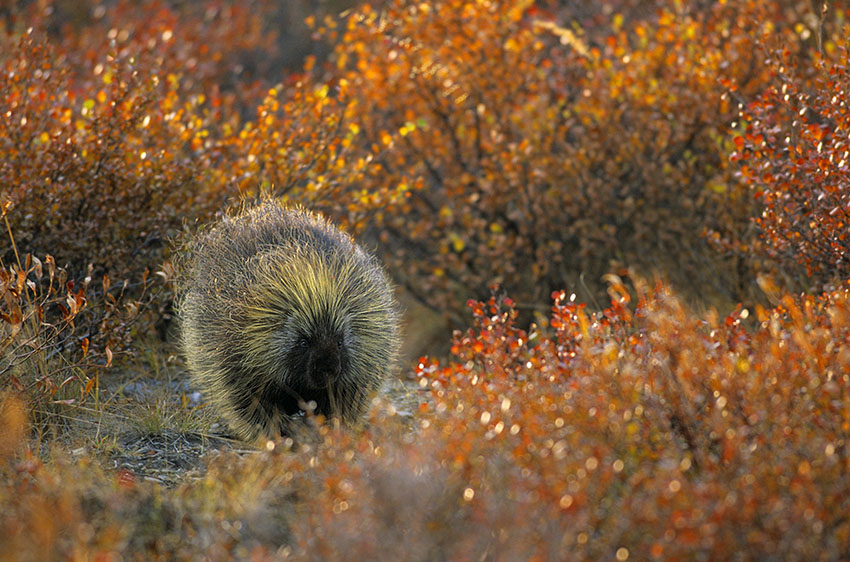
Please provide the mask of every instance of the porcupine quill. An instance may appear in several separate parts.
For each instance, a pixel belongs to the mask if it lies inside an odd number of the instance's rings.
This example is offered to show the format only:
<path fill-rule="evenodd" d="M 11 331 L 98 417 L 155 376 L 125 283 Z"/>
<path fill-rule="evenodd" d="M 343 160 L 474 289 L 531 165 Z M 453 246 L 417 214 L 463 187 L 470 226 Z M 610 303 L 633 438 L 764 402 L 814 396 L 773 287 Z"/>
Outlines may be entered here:
<path fill-rule="evenodd" d="M 314 405 L 314 412 L 352 425 L 364 414 L 370 398 L 394 366 L 399 346 L 399 313 L 392 287 L 381 265 L 343 232 L 318 215 L 268 201 L 214 225 L 190 242 L 178 303 L 182 347 L 192 379 L 209 402 L 226 418 L 232 430 L 244 439 L 285 434 L 293 420 L 302 416 L 307 405 Z"/>

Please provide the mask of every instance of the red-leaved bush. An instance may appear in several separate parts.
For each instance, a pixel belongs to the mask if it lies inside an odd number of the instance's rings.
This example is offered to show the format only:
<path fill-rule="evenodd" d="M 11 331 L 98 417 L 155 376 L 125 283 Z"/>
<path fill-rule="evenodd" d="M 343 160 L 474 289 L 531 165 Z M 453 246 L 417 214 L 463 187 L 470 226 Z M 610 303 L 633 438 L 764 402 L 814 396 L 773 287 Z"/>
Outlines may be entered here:
<path fill-rule="evenodd" d="M 109 550 L 145 557 L 189 558 L 201 551 L 223 557 L 283 555 L 294 559 L 517 560 L 692 560 L 841 560 L 850 549 L 850 374 L 850 288 L 817 297 L 786 298 L 775 308 L 695 317 L 665 287 L 638 288 L 639 300 L 632 310 L 627 289 L 611 278 L 612 307 L 594 314 L 557 291 L 549 328 L 519 329 L 510 298 L 471 303 L 475 326 L 455 336 L 452 360 L 445 365 L 423 358 L 418 366 L 422 403 L 413 419 L 392 407 L 378 409 L 363 432 L 343 432 L 323 425 L 294 451 L 269 443 L 269 452 L 242 457 L 222 455 L 212 461 L 206 478 L 191 479 L 166 497 L 146 483 L 117 475 L 113 484 L 78 489 L 56 486 L 57 476 L 79 468 L 50 468 L 31 461 L 0 469 L 5 476 L 0 493 L 11 510 L 0 517 L 3 530 L 43 528 L 34 514 L 44 502 L 60 502 L 75 550 L 93 555 Z M 52 526 L 43 547 L 52 552 L 69 552 L 69 545 Z"/>
<path fill-rule="evenodd" d="M 847 67 L 848 50 L 846 45 L 835 46 L 833 56 L 814 62 L 814 76 L 801 76 L 787 53 L 777 53 L 777 84 L 771 86 L 742 112 L 742 133 L 734 139 L 738 150 L 731 157 L 739 163 L 742 175 L 752 187 L 764 207 L 757 221 L 763 242 L 759 247 L 787 273 L 793 273 L 801 264 L 812 283 L 819 284 L 845 280 L 850 276 L 850 224 L 848 214 L 850 199 L 850 74 Z"/>
<path fill-rule="evenodd" d="M 642 291 L 634 312 L 628 308 L 628 290 L 614 281 L 612 307 L 596 315 L 556 292 L 550 330 L 517 328 L 509 298 L 472 303 L 474 328 L 456 335 L 452 361 L 446 365 L 423 359 L 417 371 L 430 396 L 417 413 L 416 432 L 399 436 L 378 428 L 358 438 L 334 435 L 307 460 L 299 458 L 281 468 L 308 501 L 300 503 L 291 526 L 298 559 L 391 557 L 403 548 L 406 559 L 582 560 L 731 559 L 837 560 L 850 548 L 850 479 L 850 408 L 850 291 L 846 288 L 822 297 L 786 298 L 777 309 L 739 310 L 727 317 L 694 318 L 664 286 Z"/>

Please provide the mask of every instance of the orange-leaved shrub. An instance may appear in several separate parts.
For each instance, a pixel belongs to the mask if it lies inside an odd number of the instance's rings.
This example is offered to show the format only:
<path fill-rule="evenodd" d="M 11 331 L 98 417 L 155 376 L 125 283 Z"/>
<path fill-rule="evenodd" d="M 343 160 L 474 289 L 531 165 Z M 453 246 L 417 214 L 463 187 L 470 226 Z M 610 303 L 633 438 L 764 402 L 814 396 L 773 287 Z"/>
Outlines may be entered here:
<path fill-rule="evenodd" d="M 16 7 L 1 33 L 0 65 L 8 78 L 0 87 L 0 134 L 0 175 L 3 201 L 12 201 L 8 216 L 21 249 L 37 254 L 52 253 L 60 264 L 72 264 L 74 277 L 83 275 L 89 263 L 116 279 L 156 268 L 168 254 L 168 242 L 187 220 L 206 220 L 239 197 L 274 190 L 331 211 L 343 220 L 362 225 L 366 211 L 382 206 L 386 196 L 359 191 L 359 201 L 339 198 L 337 185 L 354 185 L 371 160 L 366 150 L 349 159 L 348 148 L 358 130 L 349 117 L 358 109 L 346 101 L 344 80 L 332 85 L 280 73 L 275 32 L 266 19 L 281 16 L 269 1 L 180 3 L 125 0 L 108 5 L 92 2 L 71 6 L 59 1 Z M 308 59 L 303 76 L 308 79 L 314 60 Z"/>
<path fill-rule="evenodd" d="M 850 479 L 850 288 L 819 297 L 785 298 L 776 309 L 738 310 L 729 316 L 694 317 L 667 288 L 639 289 L 640 301 L 630 309 L 628 289 L 613 281 L 611 308 L 594 314 L 557 291 L 549 329 L 516 327 L 514 303 L 503 297 L 472 303 L 475 327 L 454 337 L 454 360 L 444 365 L 423 358 L 417 370 L 428 396 L 415 416 L 416 431 L 395 433 L 385 418 L 361 436 L 327 434 L 325 443 L 304 456 L 282 455 L 280 471 L 301 497 L 290 525 L 296 558 L 315 560 L 341 557 L 391 559 L 402 552 L 407 560 L 462 559 L 654 560 L 729 559 L 837 560 L 850 549 Z"/>
<path fill-rule="evenodd" d="M 756 220 L 762 237 L 756 249 L 773 259 L 780 273 L 792 277 L 797 272 L 796 284 L 821 286 L 831 282 L 840 282 L 850 277 L 850 215 L 850 146 L 847 141 L 850 130 L 850 72 L 846 67 L 848 52 L 846 42 L 842 45 L 827 44 L 823 57 L 810 64 L 807 72 L 785 52 L 778 52 L 774 65 L 778 82 L 749 104 L 742 113 L 741 135 L 734 138 L 737 148 L 733 158 L 764 208 Z M 800 266 L 804 267 L 805 275 L 800 275 Z"/>
<path fill-rule="evenodd" d="M 89 5 L 95 16 L 80 28 L 62 22 L 61 33 L 48 34 L 50 20 L 39 11 L 51 12 L 40 3 L 18 15 L 0 37 L 0 67 L 5 78 L 0 86 L 0 197 L 12 204 L 7 214 L 19 246 L 26 252 L 54 255 L 60 265 L 73 264 L 72 277 L 82 277 L 89 263 L 116 278 L 137 277 L 162 263 L 170 239 L 187 219 L 213 215 L 233 192 L 213 171 L 224 157 L 218 139 L 240 128 L 240 113 L 260 99 L 262 89 L 250 83 L 227 87 L 242 50 L 267 48 L 268 40 L 248 6 L 228 8 L 215 1 L 182 14 L 160 2 L 120 2 L 113 6 Z"/>
<path fill-rule="evenodd" d="M 226 183 L 236 186 L 245 196 L 255 197 L 262 193 L 270 193 L 309 204 L 311 208 L 334 212 L 338 218 L 355 222 L 364 215 L 359 207 L 373 208 L 384 200 L 384 190 L 378 190 L 353 203 L 347 196 L 351 186 L 360 182 L 370 159 L 353 142 L 359 131 L 352 117 L 358 109 L 348 98 L 346 84 L 331 85 L 296 76 L 291 82 L 270 89 L 256 110 L 256 119 L 246 122 L 241 131 L 226 139 L 226 146 L 234 158 L 225 178 Z M 305 68 L 309 73 L 312 69 L 313 59 L 309 59 Z"/>
<path fill-rule="evenodd" d="M 521 307 L 543 305 L 551 290 L 568 285 L 590 297 L 604 291 L 600 276 L 622 266 L 661 271 L 690 292 L 736 300 L 746 295 L 756 267 L 740 255 L 718 253 L 705 239 L 706 232 L 724 239 L 746 231 L 755 206 L 750 193 L 729 166 L 728 155 L 734 148 L 728 131 L 738 108 L 726 91 L 730 83 L 747 95 L 756 95 L 772 77 L 757 40 L 761 33 L 773 33 L 797 52 L 811 48 L 794 30 L 805 15 L 802 2 L 756 2 L 712 3 L 702 8 L 665 1 L 647 16 L 610 14 L 602 24 L 595 15 L 586 28 L 528 1 L 471 2 L 448 0 L 426 3 L 398 0 L 377 11 L 366 5 L 339 20 L 327 19 L 318 31 L 336 44 L 327 80 L 343 86 L 356 118 L 342 133 L 356 132 L 357 161 L 369 164 L 348 187 L 349 201 L 385 195 L 386 208 L 369 217 L 396 280 L 429 305 L 460 318 L 459 304 L 499 281 L 515 295 Z M 770 29 L 762 23 L 767 12 L 771 14 Z"/>
<path fill-rule="evenodd" d="M 5 505 L 0 521 L 9 545 L 23 549 L 37 535 L 45 552 L 115 553 L 125 557 L 193 558 L 201 550 L 223 558 L 284 556 L 299 560 L 474 560 L 649 560 L 840 560 L 850 549 L 850 442 L 850 286 L 821 296 L 784 297 L 775 309 L 738 310 L 728 316 L 694 316 L 664 286 L 629 290 L 611 277 L 611 308 L 593 314 L 558 291 L 548 327 L 518 328 L 512 300 L 501 297 L 471 304 L 475 326 L 454 336 L 453 359 L 445 365 L 423 358 L 418 367 L 421 404 L 416 412 L 390 406 L 376 408 L 367 428 L 352 432 L 321 425 L 295 449 L 272 443 L 256 455 L 222 454 L 211 460 L 206 477 L 188 479 L 169 494 L 124 472 L 109 476 L 78 466 L 46 466 L 0 438 L 0 497 Z M 3 401 L 0 417 L 20 417 L 20 405 Z M 633 308 L 628 294 L 636 292 L 640 298 Z"/>

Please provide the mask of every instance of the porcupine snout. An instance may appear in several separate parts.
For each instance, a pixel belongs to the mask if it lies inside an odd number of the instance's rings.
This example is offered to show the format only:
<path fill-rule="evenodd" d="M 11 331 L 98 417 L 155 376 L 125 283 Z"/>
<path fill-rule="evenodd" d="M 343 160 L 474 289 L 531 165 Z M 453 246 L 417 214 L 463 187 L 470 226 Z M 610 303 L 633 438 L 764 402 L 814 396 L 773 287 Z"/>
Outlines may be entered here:
<path fill-rule="evenodd" d="M 342 359 L 338 342 L 331 338 L 329 338 L 316 344 L 310 354 L 307 367 L 309 378 L 314 388 L 325 388 L 330 384 L 337 380 L 342 370 Z"/>

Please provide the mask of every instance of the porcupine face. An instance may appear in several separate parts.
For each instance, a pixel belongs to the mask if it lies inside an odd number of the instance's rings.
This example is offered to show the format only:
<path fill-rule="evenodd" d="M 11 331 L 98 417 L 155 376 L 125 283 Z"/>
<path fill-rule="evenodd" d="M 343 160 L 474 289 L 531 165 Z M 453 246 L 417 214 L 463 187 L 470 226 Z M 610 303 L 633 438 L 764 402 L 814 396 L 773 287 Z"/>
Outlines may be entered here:
<path fill-rule="evenodd" d="M 313 389 L 324 389 L 334 384 L 340 377 L 346 368 L 349 360 L 343 334 L 335 330 L 329 329 L 321 329 L 307 333 L 299 333 L 294 346 L 286 352 L 285 363 L 289 373 L 301 373 L 306 387 Z"/>

